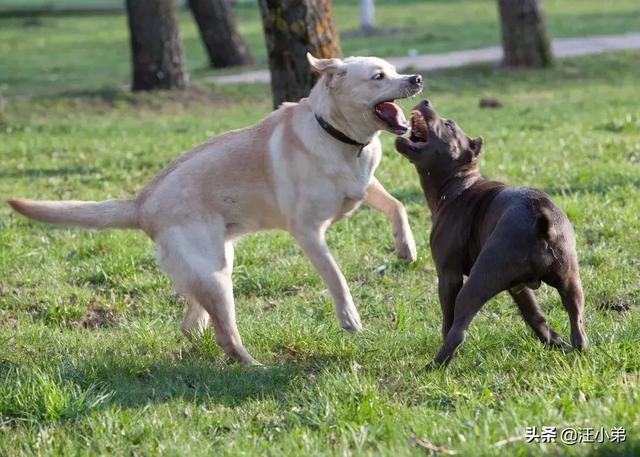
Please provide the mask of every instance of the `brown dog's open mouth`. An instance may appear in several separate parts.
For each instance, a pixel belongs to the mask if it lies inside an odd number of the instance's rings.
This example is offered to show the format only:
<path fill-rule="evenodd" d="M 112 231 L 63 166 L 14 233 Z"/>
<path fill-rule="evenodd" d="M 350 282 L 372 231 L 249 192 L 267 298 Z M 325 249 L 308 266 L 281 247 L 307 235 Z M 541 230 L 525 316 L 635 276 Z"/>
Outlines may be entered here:
<path fill-rule="evenodd" d="M 401 108 L 392 100 L 379 103 L 375 106 L 375 114 L 385 125 L 389 132 L 399 135 L 406 133 L 408 129 L 408 123 Z"/>
<path fill-rule="evenodd" d="M 411 133 L 409 139 L 413 142 L 427 142 L 429 139 L 429 128 L 427 123 L 423 115 L 420 110 L 416 109 L 411 112 Z"/>

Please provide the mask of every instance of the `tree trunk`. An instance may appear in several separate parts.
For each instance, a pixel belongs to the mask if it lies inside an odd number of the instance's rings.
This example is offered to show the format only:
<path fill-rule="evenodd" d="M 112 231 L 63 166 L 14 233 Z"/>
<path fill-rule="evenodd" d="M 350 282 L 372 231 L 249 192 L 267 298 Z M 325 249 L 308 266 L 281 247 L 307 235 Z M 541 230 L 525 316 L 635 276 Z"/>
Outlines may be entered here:
<path fill-rule="evenodd" d="M 312 73 L 306 57 L 307 51 L 319 58 L 341 57 L 338 34 L 333 25 L 331 9 L 331 0 L 259 0 L 268 54 L 274 107 L 278 106 L 284 101 L 297 101 L 301 98 L 307 96 L 317 77 Z"/>
<path fill-rule="evenodd" d="M 201 36 L 208 53 L 211 65 L 216 68 L 245 65 L 254 63 L 250 53 L 237 29 L 235 21 L 231 10 L 231 6 L 228 0 L 188 0 L 189 7 L 199 28 Z"/>
<path fill-rule="evenodd" d="M 126 0 L 130 33 L 130 40 L 132 53 L 133 75 L 132 89 L 136 91 L 143 90 L 170 89 L 181 89 L 186 86 L 188 79 L 188 74 L 183 61 L 183 53 L 176 20 L 174 0 Z"/>
<path fill-rule="evenodd" d="M 551 65 L 553 61 L 553 57 L 544 16 L 543 5 L 543 0 L 498 0 L 501 21 L 502 43 L 504 54 L 503 65 L 510 67 L 543 67 Z"/>
<path fill-rule="evenodd" d="M 360 21 L 361 29 L 366 33 L 370 33 L 373 31 L 375 24 L 375 9 L 374 0 L 360 0 Z"/>

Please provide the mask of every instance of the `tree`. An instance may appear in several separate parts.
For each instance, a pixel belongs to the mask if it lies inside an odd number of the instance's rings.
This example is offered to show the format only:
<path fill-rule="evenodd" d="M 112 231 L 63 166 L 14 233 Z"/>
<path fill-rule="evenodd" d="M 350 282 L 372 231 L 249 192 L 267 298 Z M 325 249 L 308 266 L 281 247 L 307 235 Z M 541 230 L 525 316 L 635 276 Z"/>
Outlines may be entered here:
<path fill-rule="evenodd" d="M 201 36 L 207 50 L 212 67 L 220 68 L 245 65 L 254 63 L 250 53 L 237 29 L 229 0 L 189 0 L 188 4 L 200 31 Z"/>
<path fill-rule="evenodd" d="M 361 28 L 365 33 L 365 34 L 373 32 L 375 25 L 375 9 L 374 0 L 360 0 L 360 22 Z"/>
<path fill-rule="evenodd" d="M 503 65 L 511 67 L 543 67 L 551 65 L 553 61 L 553 57 L 544 16 L 543 5 L 543 0 L 498 0 L 501 22 L 502 44 L 504 55 Z"/>
<path fill-rule="evenodd" d="M 284 101 L 297 101 L 308 94 L 316 79 L 306 58 L 307 51 L 320 58 L 341 57 L 338 34 L 333 25 L 331 9 L 331 0 L 259 0 L 268 54 L 274 107 L 278 106 Z"/>
<path fill-rule="evenodd" d="M 130 32 L 130 40 L 132 53 L 133 75 L 132 89 L 136 91 L 143 90 L 168 89 L 181 89 L 186 86 L 188 79 L 188 74 L 183 61 L 183 53 L 176 20 L 174 0 L 127 0 L 126 2 Z"/>

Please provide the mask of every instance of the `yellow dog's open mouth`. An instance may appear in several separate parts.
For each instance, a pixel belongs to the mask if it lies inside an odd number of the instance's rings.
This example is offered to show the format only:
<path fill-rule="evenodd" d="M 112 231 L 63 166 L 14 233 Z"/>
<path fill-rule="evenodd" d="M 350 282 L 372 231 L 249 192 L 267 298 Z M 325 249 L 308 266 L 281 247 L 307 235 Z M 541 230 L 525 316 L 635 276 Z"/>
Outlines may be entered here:
<path fill-rule="evenodd" d="M 388 131 L 397 135 L 401 135 L 407 132 L 408 128 L 409 128 L 408 123 L 401 108 L 392 100 L 379 103 L 375 106 L 375 114 L 385 125 Z"/>

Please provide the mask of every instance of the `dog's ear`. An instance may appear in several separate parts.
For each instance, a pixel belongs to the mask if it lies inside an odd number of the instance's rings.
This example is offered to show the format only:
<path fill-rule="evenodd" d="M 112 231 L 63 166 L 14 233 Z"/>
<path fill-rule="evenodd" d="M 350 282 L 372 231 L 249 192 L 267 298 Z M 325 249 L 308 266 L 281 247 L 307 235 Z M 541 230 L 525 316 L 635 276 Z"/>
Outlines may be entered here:
<path fill-rule="evenodd" d="M 481 137 L 477 137 L 469 140 L 469 147 L 470 151 L 472 154 L 473 158 L 476 158 L 481 154 L 483 145 L 483 138 Z"/>
<path fill-rule="evenodd" d="M 333 87 L 339 77 L 345 74 L 344 64 L 339 58 L 319 59 L 316 58 L 308 52 L 306 53 L 307 59 L 312 69 L 321 75 L 326 76 L 326 82 L 329 87 Z"/>
<path fill-rule="evenodd" d="M 344 65 L 341 60 L 337 58 L 323 59 L 319 59 L 314 57 L 311 53 L 307 52 L 306 56 L 309 63 L 312 69 L 321 74 L 327 72 L 332 72 L 338 69 Z"/>

